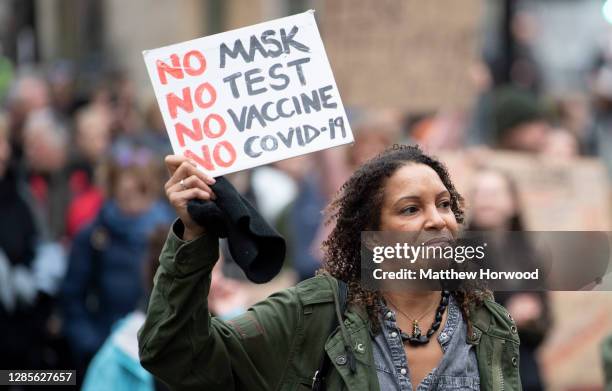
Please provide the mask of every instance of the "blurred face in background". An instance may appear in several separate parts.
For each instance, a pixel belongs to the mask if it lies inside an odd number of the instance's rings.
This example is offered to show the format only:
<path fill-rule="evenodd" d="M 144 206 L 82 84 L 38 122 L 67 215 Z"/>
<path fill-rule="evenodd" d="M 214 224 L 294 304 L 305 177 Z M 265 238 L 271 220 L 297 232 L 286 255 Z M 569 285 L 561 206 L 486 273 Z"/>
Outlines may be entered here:
<path fill-rule="evenodd" d="M 67 149 L 68 137 L 66 131 L 53 120 L 50 114 L 46 111 L 37 111 L 29 115 L 24 128 L 24 150 L 28 165 L 34 172 L 48 173 L 55 172 L 63 168 L 67 159 Z"/>
<path fill-rule="evenodd" d="M 22 133 L 26 121 L 29 114 L 37 110 L 41 110 L 49 106 L 50 101 L 48 88 L 44 79 L 34 75 L 26 75 L 17 77 L 9 93 L 7 105 L 11 127 L 13 142 L 19 145 L 23 145 L 24 141 L 24 137 Z"/>
<path fill-rule="evenodd" d="M 107 195 L 114 200 L 121 211 L 128 215 L 137 215 L 146 212 L 160 196 L 161 186 L 160 178 L 162 177 L 159 167 L 151 152 L 145 149 L 122 148 L 114 152 L 110 161 L 103 167 L 107 169 L 106 174 Z"/>
<path fill-rule="evenodd" d="M 43 109 L 49 105 L 50 101 L 50 95 L 48 86 L 44 79 L 34 76 L 25 76 L 17 81 L 13 97 L 14 103 L 18 104 L 20 107 L 26 114 L 35 110 Z"/>
<path fill-rule="evenodd" d="M 152 205 L 155 199 L 155 196 L 151 188 L 147 183 L 147 178 L 138 175 L 138 171 L 130 170 L 126 170 L 118 174 L 114 188 L 114 197 L 119 208 L 127 215 L 137 215 L 146 212 Z"/>
<path fill-rule="evenodd" d="M 388 136 L 383 133 L 377 133 L 375 130 L 370 132 L 365 132 L 356 136 L 355 143 L 352 148 L 351 159 L 353 166 L 357 167 L 360 166 L 383 151 L 390 145 Z"/>
<path fill-rule="evenodd" d="M 355 169 L 384 151 L 388 147 L 392 145 L 398 141 L 400 134 L 400 129 L 399 122 L 402 117 L 398 112 L 391 110 L 376 111 L 366 112 L 362 119 L 357 120 L 353 132 L 355 140 L 354 144 L 348 149 L 349 153 L 348 159 L 351 167 Z"/>
<path fill-rule="evenodd" d="M 574 134 L 565 129 L 559 128 L 551 132 L 550 132 L 543 152 L 552 158 L 557 159 L 570 159 L 579 155 L 579 148 L 578 141 Z"/>
<path fill-rule="evenodd" d="M 76 144 L 81 155 L 88 161 L 92 163 L 97 163 L 103 158 L 109 147 L 111 138 L 111 120 L 110 113 L 101 108 L 89 108 L 79 113 L 77 117 L 76 132 Z"/>
<path fill-rule="evenodd" d="M 510 184 L 503 174 L 493 171 L 486 170 L 477 174 L 474 180 L 469 205 L 470 205 L 472 224 L 480 229 L 485 230 L 508 229 L 510 220 L 516 213 L 517 207 Z"/>
<path fill-rule="evenodd" d="M 70 64 L 66 62 L 57 63 L 50 72 L 48 77 L 50 94 L 53 101 L 54 107 L 62 111 L 69 110 L 74 98 L 75 80 L 74 70 Z"/>
<path fill-rule="evenodd" d="M 548 141 L 548 136 L 550 132 L 550 125 L 545 121 L 531 121 L 515 127 L 506 132 L 501 142 L 503 147 L 514 150 L 539 153 L 544 150 Z"/>

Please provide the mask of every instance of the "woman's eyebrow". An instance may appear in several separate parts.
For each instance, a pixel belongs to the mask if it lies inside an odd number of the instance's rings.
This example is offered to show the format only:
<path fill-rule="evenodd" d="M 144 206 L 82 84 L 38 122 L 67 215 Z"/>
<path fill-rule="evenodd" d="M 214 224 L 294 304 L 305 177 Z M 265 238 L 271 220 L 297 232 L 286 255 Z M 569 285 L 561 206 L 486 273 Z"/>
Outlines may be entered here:
<path fill-rule="evenodd" d="M 420 199 L 420 197 L 415 195 L 407 195 L 399 198 L 394 204 L 397 205 L 403 201 L 419 201 Z"/>
<path fill-rule="evenodd" d="M 407 195 L 400 197 L 393 205 L 397 205 L 403 201 L 419 201 L 421 197 L 414 195 Z M 450 196 L 450 192 L 449 191 L 445 189 L 440 192 L 436 195 L 436 198 L 439 198 L 443 196 Z"/>

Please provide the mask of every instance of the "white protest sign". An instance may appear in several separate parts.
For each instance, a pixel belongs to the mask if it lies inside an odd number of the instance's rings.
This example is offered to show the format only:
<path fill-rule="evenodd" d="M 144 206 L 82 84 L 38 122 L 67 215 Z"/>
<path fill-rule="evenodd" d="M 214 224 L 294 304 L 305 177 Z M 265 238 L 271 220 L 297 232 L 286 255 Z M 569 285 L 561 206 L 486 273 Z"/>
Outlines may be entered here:
<path fill-rule="evenodd" d="M 314 10 L 304 13 L 218 34 L 143 52 L 144 58 L 175 154 L 185 155 L 195 161 L 201 169 L 213 176 L 217 176 L 332 147 L 353 142 L 353 137 L 314 17 Z"/>

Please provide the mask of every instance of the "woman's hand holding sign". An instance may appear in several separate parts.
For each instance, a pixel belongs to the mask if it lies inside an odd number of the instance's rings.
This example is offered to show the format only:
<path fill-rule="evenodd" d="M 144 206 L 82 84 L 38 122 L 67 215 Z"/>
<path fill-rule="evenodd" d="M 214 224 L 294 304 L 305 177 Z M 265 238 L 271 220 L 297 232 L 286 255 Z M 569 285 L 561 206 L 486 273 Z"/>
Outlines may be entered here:
<path fill-rule="evenodd" d="M 196 163 L 180 155 L 168 155 L 165 159 L 165 163 L 170 175 L 170 179 L 166 182 L 165 187 L 166 196 L 176 211 L 178 216 L 184 224 L 185 230 L 183 234 L 183 240 L 191 240 L 203 234 L 205 229 L 192 220 L 187 210 L 187 202 L 191 199 L 214 200 L 216 197 L 210 186 L 215 183 L 215 179 L 199 170 Z"/>

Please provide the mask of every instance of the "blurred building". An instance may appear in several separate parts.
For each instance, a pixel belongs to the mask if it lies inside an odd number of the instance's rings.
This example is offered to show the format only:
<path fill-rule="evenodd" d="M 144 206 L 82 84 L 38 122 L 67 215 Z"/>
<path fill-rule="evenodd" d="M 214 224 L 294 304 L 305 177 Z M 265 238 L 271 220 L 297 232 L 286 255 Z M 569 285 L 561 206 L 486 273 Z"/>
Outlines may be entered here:
<path fill-rule="evenodd" d="M 458 32 L 468 41 L 478 34 L 477 44 L 488 58 L 502 59 L 517 48 L 509 37 L 519 28 L 531 42 L 534 56 L 540 64 L 546 89 L 564 91 L 584 84 L 585 73 L 602 43 L 601 35 L 608 26 L 601 14 L 603 1 L 583 0 L 523 0 L 519 1 L 475 0 L 457 6 L 456 2 L 445 1 L 434 4 L 410 0 L 378 2 L 377 12 L 370 17 L 378 23 L 364 23 L 362 5 L 344 1 L 328 2 L 321 0 L 191 0 L 171 1 L 149 0 L 3 0 L 0 4 L 0 51 L 19 65 L 42 62 L 48 65 L 61 58 L 73 61 L 74 69 L 79 69 L 79 82 L 90 83 L 100 71 L 125 70 L 136 83 L 140 95 L 152 93 L 141 55 L 142 50 L 154 48 L 315 8 L 322 22 L 322 31 L 332 48 L 339 48 L 337 36 L 339 28 L 359 23 L 368 31 L 382 33 L 395 26 L 415 38 L 427 36 L 452 39 Z M 422 90 L 423 70 L 418 55 L 414 55 L 414 85 L 405 87 L 420 94 L 431 94 L 430 89 Z M 340 85 L 344 79 L 343 62 L 334 58 L 335 51 L 329 55 L 339 73 Z M 402 40 L 395 34 L 378 51 L 391 50 Z M 467 14 L 479 17 L 482 21 L 466 29 Z M 528 14 L 517 23 L 510 16 L 517 13 Z M 466 87 L 465 81 L 454 83 L 463 91 Z M 405 19 L 412 15 L 420 15 L 408 24 Z M 346 86 L 343 90 L 359 88 L 355 83 Z M 344 58 L 351 49 L 342 51 Z M 346 34 L 342 40 L 349 44 Z"/>
<path fill-rule="evenodd" d="M 136 82 L 140 95 L 152 94 L 142 56 L 142 51 L 255 23 L 312 8 L 312 1 L 270 0 L 192 0 L 170 1 L 148 0 L 3 0 L 0 4 L 0 51 L 19 66 L 36 63 L 51 64 L 58 60 L 71 60 L 74 69 L 79 71 L 78 79 L 83 84 L 93 83 L 100 72 L 125 71 Z"/>

